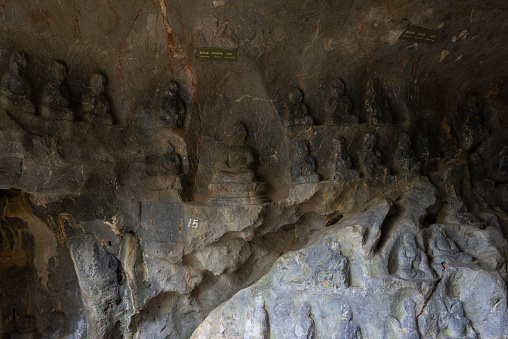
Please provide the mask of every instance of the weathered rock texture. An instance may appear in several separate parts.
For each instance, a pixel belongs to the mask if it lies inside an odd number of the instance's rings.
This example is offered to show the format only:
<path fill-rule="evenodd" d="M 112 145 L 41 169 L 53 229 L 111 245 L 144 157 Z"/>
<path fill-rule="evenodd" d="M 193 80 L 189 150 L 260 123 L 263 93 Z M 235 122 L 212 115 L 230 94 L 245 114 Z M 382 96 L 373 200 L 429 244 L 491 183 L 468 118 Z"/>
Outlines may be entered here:
<path fill-rule="evenodd" d="M 507 280 L 508 193 L 507 64 L 508 7 L 505 1 L 349 1 L 187 1 L 6 1 L 0 4 L 0 280 L 0 337 L 5 338 L 255 338 L 383 338 L 508 337 Z M 438 30 L 444 33 L 433 45 L 397 40 L 408 24 Z M 201 47 L 237 49 L 238 62 L 198 61 L 195 53 Z"/>

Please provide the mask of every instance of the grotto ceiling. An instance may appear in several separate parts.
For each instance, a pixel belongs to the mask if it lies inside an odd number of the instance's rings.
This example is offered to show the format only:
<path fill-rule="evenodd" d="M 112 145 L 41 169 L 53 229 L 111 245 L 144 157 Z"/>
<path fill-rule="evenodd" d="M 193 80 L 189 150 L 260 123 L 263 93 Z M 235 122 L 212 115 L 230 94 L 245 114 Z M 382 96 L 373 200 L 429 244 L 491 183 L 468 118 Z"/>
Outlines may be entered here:
<path fill-rule="evenodd" d="M 65 1 L 5 0 L 0 3 L 0 332 L 2 338 L 500 338 L 508 336 L 507 280 L 508 190 L 508 137 L 506 129 L 508 104 L 508 4 L 504 1 L 398 1 L 319 0 L 187 1 L 151 0 Z M 209 48 L 236 54 L 236 59 L 218 60 L 198 59 L 198 51 L 212 52 Z M 435 42 L 398 39 L 406 29 L 421 33 Z"/>

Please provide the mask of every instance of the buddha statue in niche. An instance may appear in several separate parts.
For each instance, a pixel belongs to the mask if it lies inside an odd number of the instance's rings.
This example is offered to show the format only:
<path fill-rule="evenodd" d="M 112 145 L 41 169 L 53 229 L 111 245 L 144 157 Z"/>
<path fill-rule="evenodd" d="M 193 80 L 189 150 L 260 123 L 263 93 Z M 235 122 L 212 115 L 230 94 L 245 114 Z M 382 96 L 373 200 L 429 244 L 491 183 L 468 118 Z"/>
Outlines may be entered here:
<path fill-rule="evenodd" d="M 417 160 L 411 147 L 411 143 L 408 134 L 404 133 L 400 135 L 399 140 L 398 147 L 395 153 L 394 158 L 395 169 L 402 175 L 419 175 L 420 171 L 420 165 Z"/>
<path fill-rule="evenodd" d="M 40 111 L 41 116 L 49 118 L 65 120 L 74 120 L 74 114 L 72 110 L 68 108 L 69 100 L 68 91 L 64 83 L 67 72 L 65 65 L 58 61 L 53 61 L 50 66 L 50 73 L 49 71 L 50 80 L 44 86 L 42 92 L 42 104 Z"/>
<path fill-rule="evenodd" d="M 180 98 L 179 93 L 179 86 L 177 82 L 172 82 L 169 86 L 166 96 L 162 99 L 161 104 L 161 113 L 159 118 L 159 122 L 161 127 L 174 128 L 180 128 L 182 124 L 186 111 L 185 102 Z"/>
<path fill-rule="evenodd" d="M 359 174 L 358 171 L 352 169 L 352 162 L 350 156 L 346 152 L 345 140 L 342 136 L 332 140 L 332 143 L 334 150 L 330 157 L 329 162 L 329 167 L 330 175 L 329 180 L 336 181 L 348 181 L 359 178 Z"/>
<path fill-rule="evenodd" d="M 310 155 L 309 144 L 307 141 L 299 141 L 297 147 L 298 145 L 298 152 L 292 169 L 293 173 L 293 183 L 302 183 L 319 182 L 319 176 L 316 172 L 316 160 Z"/>
<path fill-rule="evenodd" d="M 435 279 L 435 273 L 428 263 L 428 259 L 425 253 L 417 246 L 415 238 L 411 233 L 404 233 L 402 242 L 403 243 L 398 252 L 399 268 L 399 273 L 400 277 L 408 280 L 431 279 Z"/>
<path fill-rule="evenodd" d="M 255 163 L 255 152 L 247 143 L 248 130 L 244 123 L 240 122 L 236 122 L 230 128 L 225 137 L 225 142 L 217 151 L 215 161 L 215 173 L 208 188 L 211 193 L 212 201 L 216 200 L 225 203 L 243 204 L 258 203 L 266 199 L 261 194 L 266 184 L 255 181 L 254 165 Z"/>
<path fill-rule="evenodd" d="M 307 106 L 303 102 L 303 95 L 302 91 L 298 88 L 294 88 L 289 95 L 289 102 L 286 107 L 285 112 L 285 128 L 291 128 L 300 127 L 309 128 L 313 126 L 314 122 L 311 116 L 309 116 Z"/>
<path fill-rule="evenodd" d="M 247 133 L 247 127 L 241 122 L 236 122 L 231 128 L 226 137 L 226 146 L 219 150 L 216 160 L 216 173 L 214 176 L 213 182 L 241 182 L 245 183 L 254 181 L 254 177 L 255 177 L 253 169 L 254 161 L 254 153 L 252 149 L 246 145 Z"/>
<path fill-rule="evenodd" d="M 365 178 L 376 178 L 386 176 L 389 174 L 389 169 L 381 164 L 382 156 L 380 151 L 375 147 L 377 142 L 377 137 L 372 134 L 365 134 L 363 141 L 363 149 L 364 150 L 360 151 L 359 158 L 360 164 L 363 170 Z"/>
<path fill-rule="evenodd" d="M 348 123 L 358 123 L 359 120 L 358 117 L 352 114 L 352 102 L 350 98 L 344 95 L 345 93 L 345 85 L 342 79 L 337 78 L 332 80 L 331 88 L 329 97 L 325 103 L 324 109 L 327 117 L 326 120 L 326 125 L 338 125 Z"/>
<path fill-rule="evenodd" d="M 95 124 L 100 124 L 111 125 L 113 122 L 110 113 L 111 108 L 109 100 L 106 94 L 104 93 L 106 88 L 106 78 L 104 75 L 97 73 L 91 77 L 90 84 L 90 90 L 83 95 L 81 102 L 81 118 L 83 121 Z"/>
<path fill-rule="evenodd" d="M 8 111 L 21 111 L 26 113 L 35 114 L 35 105 L 30 101 L 31 91 L 31 85 L 25 76 L 25 70 L 27 63 L 25 54 L 18 52 L 13 52 L 10 58 L 9 72 L 5 73 L 2 78 L 0 84 L 0 103 L 3 108 Z"/>
<path fill-rule="evenodd" d="M 429 242 L 429 247 L 431 248 L 433 255 L 433 262 L 437 264 L 450 263 L 466 262 L 470 262 L 473 260 L 472 256 L 466 253 L 462 252 L 452 240 L 446 236 L 443 226 L 437 225 L 435 228 L 435 234 Z"/>

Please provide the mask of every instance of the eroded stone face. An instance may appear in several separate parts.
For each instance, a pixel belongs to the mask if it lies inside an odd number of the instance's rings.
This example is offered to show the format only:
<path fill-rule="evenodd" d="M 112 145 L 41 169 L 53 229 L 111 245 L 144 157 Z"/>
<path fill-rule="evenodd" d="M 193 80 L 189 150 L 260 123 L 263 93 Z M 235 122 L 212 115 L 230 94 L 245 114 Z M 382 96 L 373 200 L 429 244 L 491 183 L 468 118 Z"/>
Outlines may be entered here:
<path fill-rule="evenodd" d="M 178 3 L 129 1 L 104 3 L 85 0 L 53 3 L 6 1 L 0 8 L 0 272 L 0 337 L 180 338 L 213 336 L 254 338 L 465 337 L 496 338 L 506 336 L 506 305 L 508 181 L 506 119 L 505 38 L 508 33 L 503 1 L 456 3 L 333 3 L 323 0 L 303 3 L 251 1 L 248 5 L 224 1 Z M 431 46 L 396 39 L 409 24 L 443 31 L 441 38 Z M 239 58 L 236 62 L 199 61 L 194 55 L 197 47 L 234 48 Z"/>

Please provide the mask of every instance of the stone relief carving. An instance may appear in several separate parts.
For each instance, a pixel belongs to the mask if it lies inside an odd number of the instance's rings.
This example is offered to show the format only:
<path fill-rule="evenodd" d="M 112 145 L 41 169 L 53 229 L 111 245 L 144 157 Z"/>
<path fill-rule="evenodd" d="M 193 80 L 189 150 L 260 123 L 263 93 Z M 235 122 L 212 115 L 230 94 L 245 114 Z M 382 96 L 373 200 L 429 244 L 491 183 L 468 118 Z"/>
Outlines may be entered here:
<path fill-rule="evenodd" d="M 394 158 L 394 162 L 396 171 L 401 174 L 406 175 L 420 175 L 420 165 L 417 161 L 415 156 L 411 148 L 411 143 L 408 134 L 404 133 L 400 135 L 399 140 L 398 147 L 395 153 Z"/>
<path fill-rule="evenodd" d="M 50 325 L 47 329 L 45 329 L 42 335 L 42 339 L 59 339 L 63 337 L 64 337 L 64 327 L 66 322 L 65 319 L 65 314 L 57 311 L 52 313 L 52 315 Z"/>
<path fill-rule="evenodd" d="M 81 101 L 81 109 L 80 116 L 83 121 L 95 124 L 111 125 L 113 123 L 111 115 L 111 108 L 109 100 L 105 93 L 107 81 L 104 75 L 97 73 L 90 78 L 90 89 L 86 92 L 84 94 Z"/>
<path fill-rule="evenodd" d="M 37 319 L 35 315 L 23 315 L 18 319 L 17 319 L 15 331 L 10 335 L 10 339 L 32 339 L 37 337 Z"/>
<path fill-rule="evenodd" d="M 393 113 L 391 109 L 390 105 L 388 101 L 383 95 L 381 91 L 381 87 L 377 81 L 373 80 L 369 80 L 366 87 L 366 92 L 365 109 L 369 124 L 378 126 L 387 125 L 393 125 Z"/>
<path fill-rule="evenodd" d="M 435 274 L 433 270 L 430 266 L 426 254 L 422 250 L 418 248 L 414 235 L 410 233 L 405 233 L 403 236 L 403 243 L 398 252 L 398 260 L 399 264 L 398 273 L 401 278 L 410 280 L 435 279 Z"/>
<path fill-rule="evenodd" d="M 440 298 L 445 308 L 441 314 L 439 320 L 439 326 L 447 338 L 454 338 L 475 339 L 479 337 L 473 328 L 470 321 L 465 314 L 463 302 L 459 299 L 449 297 L 445 295 Z"/>
<path fill-rule="evenodd" d="M 402 317 L 399 322 L 399 320 L 393 317 L 390 318 L 392 324 L 395 328 L 398 336 L 398 338 L 411 339 L 420 339 L 420 336 L 418 328 L 418 324 L 416 316 L 415 308 L 416 304 L 413 300 L 408 298 L 404 300 L 403 305 L 402 313 Z"/>
<path fill-rule="evenodd" d="M 249 307 L 249 315 L 245 324 L 245 328 L 244 339 L 269 339 L 269 330 L 268 315 L 264 307 L 265 306 L 264 302 L 263 297 L 258 295 L 255 299 L 255 308 L 253 309 Z"/>
<path fill-rule="evenodd" d="M 332 80 L 330 91 L 330 95 L 325 103 L 324 108 L 327 117 L 326 120 L 326 125 L 338 125 L 348 123 L 358 123 L 359 120 L 358 117 L 352 114 L 352 109 L 353 105 L 351 99 L 345 95 L 345 84 L 343 80 L 338 78 Z"/>
<path fill-rule="evenodd" d="M 457 144 L 453 129 L 452 124 L 450 120 L 447 116 L 444 116 L 441 121 L 441 127 L 439 131 L 439 140 L 441 152 L 442 157 L 447 160 L 453 157 L 457 152 Z"/>
<path fill-rule="evenodd" d="M 309 144 L 307 141 L 299 141 L 297 145 L 297 154 L 292 168 L 293 180 L 294 183 L 310 183 L 319 181 L 319 176 L 316 172 L 316 160 L 310 155 Z"/>
<path fill-rule="evenodd" d="M 310 312 L 310 306 L 306 303 L 301 306 L 298 318 L 294 324 L 293 329 L 292 335 L 289 336 L 290 339 L 315 339 L 315 324 Z"/>
<path fill-rule="evenodd" d="M 329 169 L 330 175 L 329 180 L 336 181 L 350 181 L 359 178 L 359 172 L 355 170 L 352 170 L 352 162 L 350 156 L 346 152 L 345 140 L 342 136 L 332 140 L 332 144 L 334 148 L 334 151 L 331 156 L 329 160 Z"/>
<path fill-rule="evenodd" d="M 464 104 L 458 108 L 454 124 L 458 135 L 460 148 L 470 151 L 489 133 L 488 129 L 482 126 L 482 116 L 485 109 L 485 106 L 477 95 L 470 93 L 466 96 Z"/>
<path fill-rule="evenodd" d="M 184 117 L 185 119 L 186 109 L 185 103 L 179 95 L 179 85 L 175 82 L 171 82 L 165 96 L 161 102 L 161 108 L 159 120 L 161 127 L 166 128 L 180 128 L 182 125 Z"/>
<path fill-rule="evenodd" d="M 74 112 L 68 108 L 69 102 L 69 95 L 68 90 L 64 82 L 67 74 L 67 70 L 64 64 L 58 61 L 52 61 L 50 67 L 50 71 L 49 73 L 50 79 L 44 86 L 42 92 L 42 103 L 40 109 L 40 115 L 47 118 L 63 120 L 74 120 Z"/>
<path fill-rule="evenodd" d="M 305 284 L 309 285 L 311 284 L 315 286 L 337 288 L 349 288 L 350 272 L 349 261 L 347 257 L 341 255 L 341 249 L 339 241 L 333 241 L 331 245 L 328 249 L 330 256 L 323 264 L 313 267 L 311 273 L 305 283 Z"/>
<path fill-rule="evenodd" d="M 382 156 L 380 151 L 376 147 L 377 137 L 372 134 L 365 134 L 363 141 L 363 148 L 360 152 L 359 157 L 360 165 L 366 178 L 375 178 L 384 177 L 389 175 L 389 169 L 381 164 Z"/>
<path fill-rule="evenodd" d="M 146 156 L 145 160 L 146 166 L 146 173 L 148 177 L 148 185 L 151 189 L 156 191 L 161 190 L 180 190 L 181 188 L 180 178 L 179 177 L 182 172 L 182 160 L 181 155 L 176 152 L 172 143 L 168 142 L 164 153 L 160 154 L 153 154 Z"/>
<path fill-rule="evenodd" d="M 437 224 L 434 228 L 435 233 L 433 237 L 429 240 L 429 246 L 432 251 L 433 255 L 433 262 L 437 264 L 450 263 L 466 262 L 470 262 L 473 260 L 472 256 L 466 253 L 460 251 L 456 244 L 452 240 L 447 237 L 443 226 Z"/>
<path fill-rule="evenodd" d="M 30 99 L 31 95 L 31 84 L 25 76 L 25 69 L 27 65 L 27 62 L 25 54 L 18 52 L 13 52 L 10 58 L 9 67 L 9 72 L 5 73 L 2 77 L 0 85 L 0 103 L 3 108 L 8 111 L 13 111 L 18 110 L 26 113 L 35 114 L 35 106 Z"/>
<path fill-rule="evenodd" d="M 353 321 L 352 311 L 349 305 L 345 304 L 342 307 L 341 317 L 340 321 L 332 334 L 332 339 L 362 339 L 361 329 L 357 323 Z"/>
<path fill-rule="evenodd" d="M 261 194 L 264 187 L 264 183 L 256 182 L 254 169 L 255 153 L 253 149 L 246 144 L 247 140 L 248 130 L 243 122 L 237 122 L 231 126 L 226 136 L 226 141 L 217 151 L 215 163 L 215 173 L 209 186 L 209 189 L 212 195 L 212 199 L 226 199 L 225 202 L 248 203 L 257 203 L 265 199 Z"/>
<path fill-rule="evenodd" d="M 314 125 L 313 118 L 309 115 L 307 106 L 303 102 L 303 95 L 302 91 L 298 88 L 294 88 L 289 95 L 289 101 L 285 108 L 285 120 L 284 124 L 286 128 L 291 129 L 296 127 L 308 129 Z"/>

